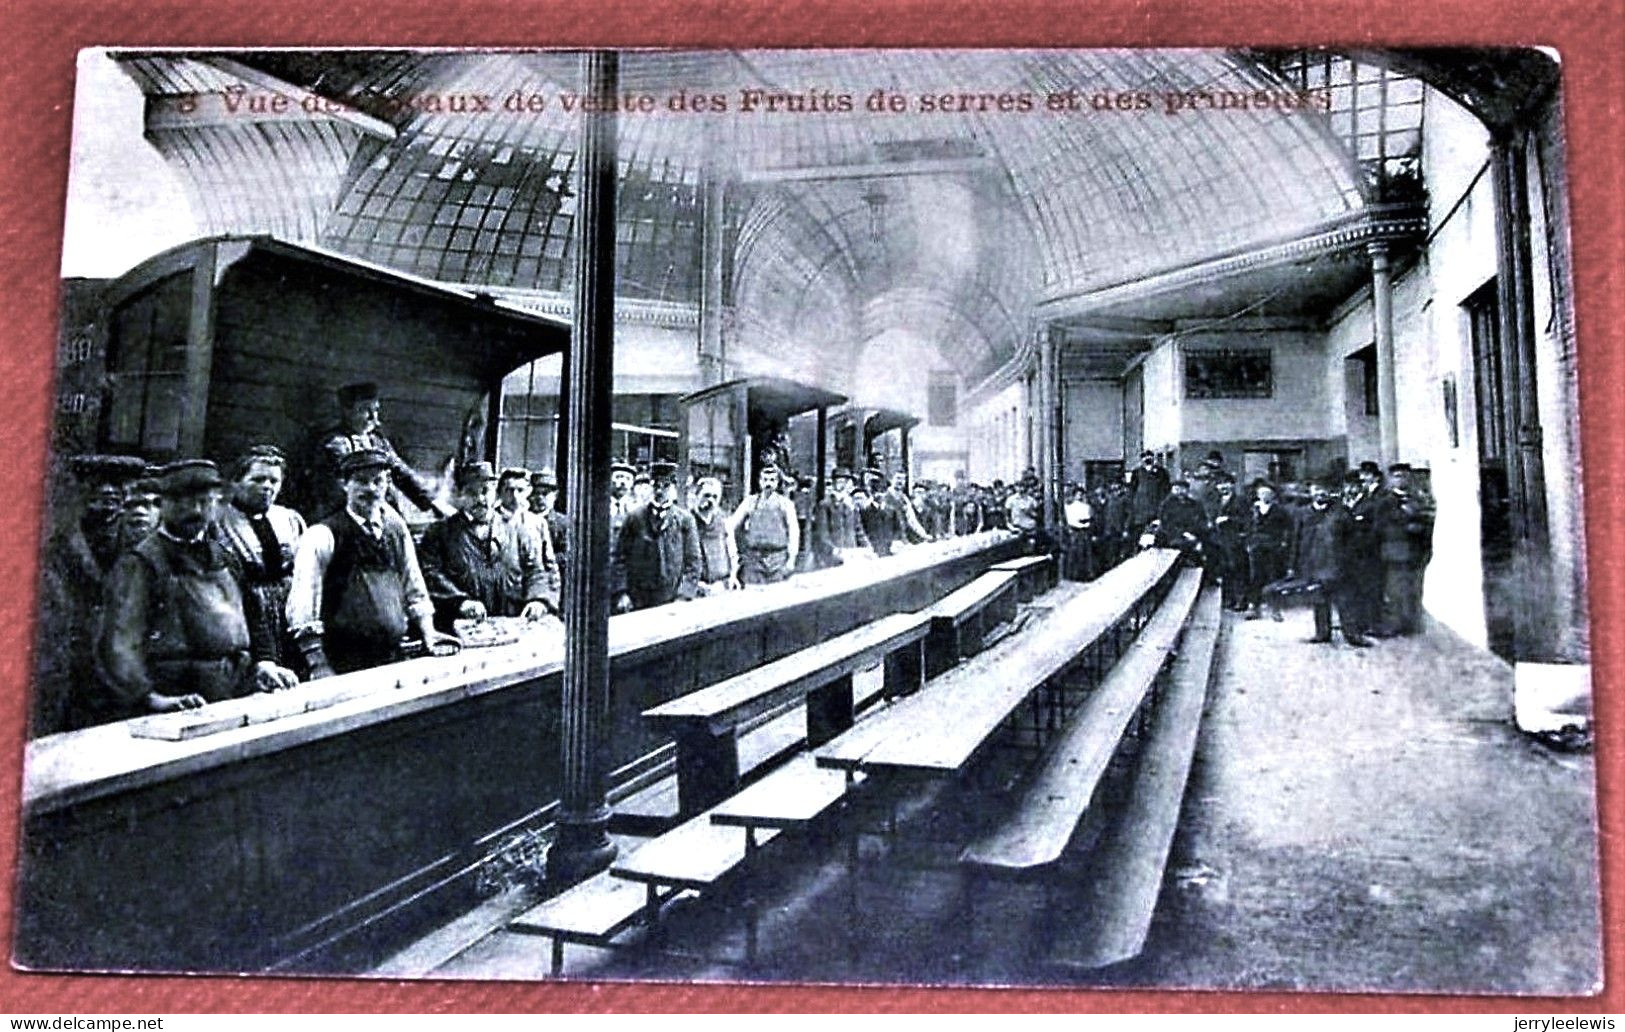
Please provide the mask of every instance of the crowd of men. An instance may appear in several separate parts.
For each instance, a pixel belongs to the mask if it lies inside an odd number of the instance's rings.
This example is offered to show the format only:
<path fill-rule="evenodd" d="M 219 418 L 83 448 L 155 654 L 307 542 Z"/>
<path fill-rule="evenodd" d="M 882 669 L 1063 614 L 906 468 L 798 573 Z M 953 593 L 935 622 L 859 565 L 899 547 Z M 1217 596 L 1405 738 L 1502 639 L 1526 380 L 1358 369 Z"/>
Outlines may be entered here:
<path fill-rule="evenodd" d="M 558 483 L 552 470 L 503 469 L 475 460 L 453 470 L 449 503 L 402 461 L 381 429 L 377 387 L 356 383 L 338 391 L 342 419 L 318 438 L 301 471 L 273 444 L 250 446 L 224 471 L 207 460 L 187 459 L 156 468 L 130 456 L 78 456 L 69 465 L 82 489 L 78 510 L 47 546 L 42 584 L 42 632 L 32 733 L 37 736 L 155 713 L 174 711 L 459 647 L 458 630 L 492 617 L 556 621 L 563 573 L 572 556 L 569 522 L 556 506 Z M 967 485 L 907 488 L 905 476 L 835 469 L 827 495 L 815 504 L 794 475 L 764 462 L 753 491 L 729 512 L 723 508 L 724 484 L 712 476 L 690 481 L 680 503 L 675 464 L 655 461 L 644 471 L 617 462 L 611 473 L 611 580 L 613 611 L 629 611 L 777 581 L 866 556 L 888 555 L 895 546 L 1006 524 L 1006 513 Z M 401 513 L 402 496 L 440 516 L 416 538 Z M 1011 526 L 1025 521 L 1034 504 L 1010 509 Z M 294 508 L 282 496 L 292 477 Z"/>
<path fill-rule="evenodd" d="M 1337 476 L 1278 485 L 1260 477 L 1241 488 L 1218 451 L 1210 452 L 1196 471 L 1175 478 L 1149 450 L 1123 479 L 1088 490 L 1072 484 L 1063 510 L 1065 566 L 1073 579 L 1089 579 L 1139 548 L 1155 545 L 1180 549 L 1221 583 L 1224 606 L 1253 618 L 1267 614 L 1278 620 L 1288 601 L 1306 601 L 1314 611 L 1316 643 L 1332 641 L 1334 608 L 1344 641 L 1353 647 L 1369 647 L 1373 638 L 1414 635 L 1420 631 L 1423 572 L 1430 558 L 1434 512 L 1432 498 L 1412 484 L 1412 467 L 1394 462 L 1386 472 L 1372 460 Z"/>
<path fill-rule="evenodd" d="M 303 513 L 281 502 L 290 460 L 273 444 L 248 447 L 224 473 L 212 462 L 189 458 L 157 469 L 127 456 L 79 456 L 70 466 L 84 489 L 76 517 L 49 542 L 42 585 L 42 635 L 32 733 L 40 735 L 205 704 L 461 646 L 458 631 L 493 617 L 557 621 L 563 572 L 572 559 L 569 521 L 556 508 L 558 481 L 551 470 L 502 469 L 474 460 L 454 469 L 448 505 L 402 461 L 380 429 L 376 387 L 360 383 L 339 391 L 343 420 L 323 435 L 304 477 Z M 1332 484 L 1311 484 L 1306 499 L 1257 481 L 1243 498 L 1215 453 L 1195 478 L 1172 479 L 1149 452 L 1123 481 L 1089 495 L 1076 488 L 1065 504 L 1062 542 L 1069 576 L 1086 580 L 1144 544 L 1180 547 L 1223 581 L 1226 604 L 1258 614 L 1297 596 L 1314 602 L 1318 642 L 1330 640 L 1330 607 L 1338 609 L 1345 641 L 1365 645 L 1368 635 L 1416 633 L 1432 506 L 1408 486 L 1409 468 L 1362 463 L 1338 498 Z M 617 462 L 610 474 L 610 577 L 612 611 L 625 612 L 782 581 L 799 574 L 891 554 L 899 547 L 997 528 L 1022 534 L 1033 551 L 1051 551 L 1040 482 L 1030 469 L 1017 484 L 908 483 L 905 473 L 835 468 L 820 499 L 805 480 L 763 455 L 752 491 L 728 512 L 722 480 L 702 475 L 679 486 L 677 465 L 657 460 L 643 470 Z M 395 500 L 402 494 L 441 516 L 415 539 Z"/>

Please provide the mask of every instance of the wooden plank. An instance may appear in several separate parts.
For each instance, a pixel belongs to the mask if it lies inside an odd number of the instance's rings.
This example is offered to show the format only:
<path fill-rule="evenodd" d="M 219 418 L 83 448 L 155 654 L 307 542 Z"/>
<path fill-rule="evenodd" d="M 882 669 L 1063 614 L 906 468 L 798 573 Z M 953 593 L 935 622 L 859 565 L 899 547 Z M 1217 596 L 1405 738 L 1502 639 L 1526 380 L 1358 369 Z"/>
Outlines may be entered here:
<path fill-rule="evenodd" d="M 1051 557 L 1046 555 L 1034 555 L 1009 560 L 993 565 L 988 568 L 990 572 L 1022 572 L 1039 567 L 1053 561 Z"/>
<path fill-rule="evenodd" d="M 845 776 L 839 772 L 818 767 L 810 753 L 802 753 L 781 768 L 711 810 L 711 818 L 714 823 L 733 826 L 784 829 L 803 827 L 821 815 L 841 799 L 848 789 Z"/>
<path fill-rule="evenodd" d="M 646 884 L 701 890 L 707 889 L 737 868 L 747 855 L 746 833 L 742 829 L 712 823 L 710 811 L 706 811 L 639 848 L 626 858 L 612 865 L 611 873 L 616 877 Z M 764 845 L 779 834 L 777 830 L 765 829 L 756 834 L 757 845 Z"/>
<path fill-rule="evenodd" d="M 1031 631 L 1005 640 L 983 657 L 991 657 L 990 663 L 960 666 L 932 682 L 925 694 L 937 703 L 923 713 L 882 713 L 893 722 L 883 740 L 856 763 L 862 769 L 947 774 L 960 770 L 1032 691 L 1064 669 L 1116 623 L 1166 574 L 1178 557 L 1172 550 L 1148 550 L 1107 572 Z M 987 685 L 989 668 L 997 671 L 997 681 Z"/>
<path fill-rule="evenodd" d="M 717 684 L 645 711 L 643 717 L 660 722 L 683 722 L 706 721 L 716 734 L 770 711 L 828 681 L 878 663 L 888 651 L 926 636 L 930 617 L 923 613 L 892 614 L 833 640 L 794 653 Z"/>
<path fill-rule="evenodd" d="M 1099 688 L 1092 692 L 1047 753 L 1039 771 L 1026 787 L 1007 820 L 961 853 L 961 862 L 977 866 L 1021 871 L 1057 861 L 1072 835 L 1128 725 L 1177 642 L 1201 586 L 1202 570 L 1184 570 L 1162 605 Z"/>
<path fill-rule="evenodd" d="M 1019 575 L 1017 571 L 1005 570 L 986 573 L 969 584 L 946 596 L 926 611 L 935 619 L 946 619 L 958 622 L 984 608 L 1012 585 Z"/>
<path fill-rule="evenodd" d="M 615 877 L 605 870 L 529 910 L 509 923 L 508 930 L 525 934 L 563 936 L 573 941 L 604 943 L 637 922 L 647 903 L 647 889 L 644 885 Z"/>
<path fill-rule="evenodd" d="M 1158 898 L 1196 748 L 1222 616 L 1220 591 L 1209 587 L 1199 602 L 1170 672 L 1168 692 L 1153 721 L 1140 760 L 1127 807 L 1099 847 L 1096 878 L 1085 888 L 1087 904 L 1079 909 L 1080 919 L 1052 942 L 1052 962 L 1095 969 L 1132 958 L 1143 949 Z"/>

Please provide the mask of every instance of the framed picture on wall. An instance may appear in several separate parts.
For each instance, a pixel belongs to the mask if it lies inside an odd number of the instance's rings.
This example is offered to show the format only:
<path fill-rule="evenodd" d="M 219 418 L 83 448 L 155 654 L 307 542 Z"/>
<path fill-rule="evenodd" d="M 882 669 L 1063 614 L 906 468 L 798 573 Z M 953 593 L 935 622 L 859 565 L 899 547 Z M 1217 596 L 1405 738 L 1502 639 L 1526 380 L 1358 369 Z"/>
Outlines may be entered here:
<path fill-rule="evenodd" d="M 1272 355 L 1269 348 L 1250 349 L 1213 349 L 1187 350 L 1184 354 L 1184 373 L 1185 395 L 1186 399 L 1268 398 L 1273 396 Z"/>

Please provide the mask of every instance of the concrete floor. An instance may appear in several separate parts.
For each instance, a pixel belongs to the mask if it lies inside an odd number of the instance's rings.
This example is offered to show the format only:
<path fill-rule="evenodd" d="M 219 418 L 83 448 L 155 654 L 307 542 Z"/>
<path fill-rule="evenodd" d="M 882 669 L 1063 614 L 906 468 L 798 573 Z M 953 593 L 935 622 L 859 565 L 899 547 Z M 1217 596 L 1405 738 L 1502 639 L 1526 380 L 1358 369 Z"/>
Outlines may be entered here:
<path fill-rule="evenodd" d="M 1601 956 L 1592 757 L 1554 753 L 1522 737 L 1511 725 L 1511 672 L 1502 662 L 1435 629 L 1421 638 L 1388 640 L 1369 650 L 1307 643 L 1309 616 L 1300 610 L 1281 623 L 1227 618 L 1196 761 L 1151 938 L 1140 957 L 1109 969 L 1077 969 L 1067 964 L 1087 858 L 1067 869 L 1054 885 L 1001 885 L 982 891 L 969 921 L 952 857 L 977 815 L 995 811 L 1023 756 L 1015 749 L 998 753 L 980 783 L 909 794 L 896 842 L 864 834 L 856 877 L 847 872 L 843 827 L 830 827 L 820 841 L 779 841 L 756 883 L 674 907 L 658 932 L 615 952 L 569 946 L 565 976 L 586 979 L 1250 988 L 1563 995 L 1595 992 L 1600 986 Z M 548 970 L 545 941 L 499 930 L 500 917 L 525 903 L 516 900 L 464 925 L 453 948 L 420 944 L 385 971 L 449 978 L 542 978 Z M 746 959 L 746 913 L 759 915 L 756 958 Z"/>

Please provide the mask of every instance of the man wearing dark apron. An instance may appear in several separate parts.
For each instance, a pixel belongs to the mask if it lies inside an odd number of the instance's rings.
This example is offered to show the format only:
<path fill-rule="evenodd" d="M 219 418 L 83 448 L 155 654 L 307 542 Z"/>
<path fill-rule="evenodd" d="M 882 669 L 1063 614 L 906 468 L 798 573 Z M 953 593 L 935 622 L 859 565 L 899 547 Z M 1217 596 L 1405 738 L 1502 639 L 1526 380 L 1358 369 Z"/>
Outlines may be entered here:
<path fill-rule="evenodd" d="M 312 526 L 301 540 L 295 560 L 287 613 L 289 626 L 312 679 L 376 666 L 402 659 L 401 639 L 413 627 L 427 648 L 455 647 L 456 639 L 438 632 L 433 625 L 434 612 L 406 523 L 385 501 L 390 489 L 391 456 L 376 450 L 360 450 L 344 456 L 338 469 L 346 499 L 345 509 Z"/>
<path fill-rule="evenodd" d="M 759 471 L 759 493 L 745 497 L 731 520 L 739 540 L 740 581 L 746 585 L 774 583 L 786 579 L 793 570 L 799 547 L 799 521 L 793 504 L 778 493 L 779 472 L 776 466 L 766 465 Z"/>

